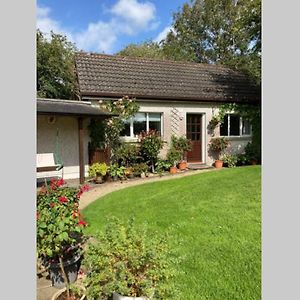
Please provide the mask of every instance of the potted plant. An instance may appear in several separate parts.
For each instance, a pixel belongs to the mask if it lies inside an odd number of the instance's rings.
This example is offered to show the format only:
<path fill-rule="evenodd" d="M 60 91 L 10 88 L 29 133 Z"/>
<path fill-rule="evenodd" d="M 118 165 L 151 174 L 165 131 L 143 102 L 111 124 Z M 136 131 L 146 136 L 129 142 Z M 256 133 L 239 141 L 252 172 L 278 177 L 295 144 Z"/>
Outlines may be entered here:
<path fill-rule="evenodd" d="M 125 176 L 128 178 L 133 178 L 134 176 L 133 171 L 133 167 L 126 167 L 125 172 Z"/>
<path fill-rule="evenodd" d="M 212 138 L 209 145 L 210 149 L 211 150 L 216 152 L 217 154 L 217 160 L 215 160 L 215 167 L 218 168 L 222 168 L 223 164 L 223 161 L 221 160 L 221 156 L 224 150 L 228 147 L 229 143 L 228 139 L 227 139 L 223 137 L 218 137 L 216 138 Z"/>
<path fill-rule="evenodd" d="M 141 178 L 145 178 L 147 176 L 149 167 L 148 166 L 146 163 L 141 163 L 137 164 L 134 164 L 133 167 L 133 174 L 136 176 L 140 176 Z"/>
<path fill-rule="evenodd" d="M 108 168 L 106 164 L 107 163 L 95 163 L 90 166 L 88 172 L 89 176 L 94 178 L 94 182 L 97 183 L 103 183 L 103 177 L 107 174 Z"/>
<path fill-rule="evenodd" d="M 50 276 L 53 286 L 58 287 L 62 287 L 66 286 L 67 290 L 67 299 L 70 299 L 69 289 L 69 285 L 76 280 L 79 267 L 79 263 L 82 253 L 82 244 L 84 241 L 83 229 L 87 224 L 83 219 L 78 208 L 80 196 L 90 188 L 86 184 L 78 189 L 64 186 L 64 179 L 52 180 L 50 186 L 43 186 L 37 196 L 36 228 L 37 230 L 37 256 L 49 270 Z"/>
<path fill-rule="evenodd" d="M 116 181 L 120 178 L 121 179 L 123 179 L 125 175 L 125 170 L 127 169 L 123 166 L 121 166 L 119 167 L 117 163 L 116 163 L 109 165 L 109 173 L 111 177 L 112 177 L 114 181 Z"/>
<path fill-rule="evenodd" d="M 173 135 L 171 138 L 171 142 L 173 147 L 180 152 L 181 158 L 180 156 L 179 164 L 179 168 L 180 170 L 184 170 L 187 168 L 186 153 L 187 152 L 191 150 L 191 140 L 190 140 L 183 136 L 179 137 L 177 137 Z"/>
<path fill-rule="evenodd" d="M 149 299 L 153 297 L 160 299 L 170 299 L 172 291 L 171 286 L 171 281 L 174 274 L 171 268 L 171 256 L 165 238 L 161 237 L 155 232 L 149 233 L 144 226 L 135 226 L 134 221 L 132 218 L 126 223 L 121 223 L 117 218 L 113 218 L 107 222 L 104 232 L 98 232 L 93 242 L 88 244 L 86 252 L 82 263 L 86 269 L 86 277 L 84 281 L 84 285 L 87 291 L 87 297 L 93 299 L 110 299 L 112 295 L 114 300 L 133 299 Z"/>
<path fill-rule="evenodd" d="M 181 157 L 181 152 L 176 149 L 172 146 L 171 147 L 168 151 L 167 155 L 167 159 L 171 166 L 170 169 L 170 173 L 173 174 L 177 173 L 177 169 L 176 165 L 177 165 Z"/>
<path fill-rule="evenodd" d="M 168 160 L 159 159 L 156 164 L 156 170 L 160 177 L 161 175 L 162 177 L 163 172 L 170 169 L 171 165 L 172 166 Z"/>
<path fill-rule="evenodd" d="M 84 287 L 80 285 L 78 285 L 74 283 L 75 284 L 70 284 L 70 300 L 85 300 L 86 298 L 86 291 Z M 64 288 L 59 290 L 52 296 L 51 300 L 65 300 L 67 296 L 67 290 L 68 289 Z"/>

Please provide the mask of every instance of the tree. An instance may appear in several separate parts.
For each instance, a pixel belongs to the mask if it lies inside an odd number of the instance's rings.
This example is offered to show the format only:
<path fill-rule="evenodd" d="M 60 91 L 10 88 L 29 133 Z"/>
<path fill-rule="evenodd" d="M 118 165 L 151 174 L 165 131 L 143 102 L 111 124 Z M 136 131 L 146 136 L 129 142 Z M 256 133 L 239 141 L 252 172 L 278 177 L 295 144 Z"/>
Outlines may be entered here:
<path fill-rule="evenodd" d="M 178 60 L 186 60 L 204 63 L 221 64 L 246 72 L 260 84 L 261 31 L 261 0 L 241 0 L 237 1 L 229 0 L 193 0 L 189 3 L 185 3 L 180 11 L 174 14 L 174 21 L 173 23 L 174 31 L 169 33 L 162 45 L 162 50 L 166 56 Z"/>
<path fill-rule="evenodd" d="M 140 58 L 161 59 L 167 58 L 166 57 L 159 45 L 160 44 L 151 41 L 147 41 L 140 44 L 130 44 L 124 48 L 124 49 L 117 53 L 117 55 L 122 56 L 135 57 Z"/>
<path fill-rule="evenodd" d="M 74 54 L 76 49 L 75 45 L 68 41 L 65 36 L 51 32 L 51 38 L 48 40 L 43 33 L 37 30 L 36 38 L 37 54 L 37 96 L 41 97 L 59 99 L 74 99 L 78 98 L 75 69 Z"/>

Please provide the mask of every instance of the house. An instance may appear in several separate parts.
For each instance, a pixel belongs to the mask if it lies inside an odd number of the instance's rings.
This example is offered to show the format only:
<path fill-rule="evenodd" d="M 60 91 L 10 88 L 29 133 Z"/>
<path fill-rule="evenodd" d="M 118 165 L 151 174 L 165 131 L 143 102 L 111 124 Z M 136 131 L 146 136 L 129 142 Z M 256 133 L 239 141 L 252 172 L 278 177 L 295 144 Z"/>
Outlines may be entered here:
<path fill-rule="evenodd" d="M 88 146 L 89 136 L 88 125 L 91 118 L 107 119 L 110 115 L 108 113 L 101 111 L 98 107 L 92 106 L 91 102 L 85 101 L 77 101 L 58 99 L 49 99 L 37 98 L 37 154 L 47 154 L 54 153 L 59 157 L 64 167 L 58 171 L 44 168 L 44 171 L 37 173 L 37 180 L 41 179 L 58 176 L 66 179 L 79 178 L 81 183 L 83 183 L 88 170 Z"/>
<path fill-rule="evenodd" d="M 132 119 L 128 120 L 122 137 L 124 141 L 137 141 L 138 134 L 143 130 L 156 129 L 160 132 L 166 144 L 161 153 L 162 157 L 166 154 L 172 134 L 179 136 L 185 135 L 192 140 L 192 150 L 188 154 L 187 159 L 189 163 L 201 163 L 212 165 L 214 161 L 207 148 L 212 136 L 208 129 L 208 125 L 213 116 L 218 110 L 221 104 L 232 102 L 259 105 L 261 98 L 260 90 L 244 75 L 223 66 L 216 65 L 135 58 L 81 52 L 76 54 L 76 65 L 81 99 L 97 105 L 98 102 L 121 98 L 125 95 L 135 97 L 141 109 Z M 216 135 L 227 136 L 231 142 L 228 151 L 235 152 L 242 152 L 245 146 L 251 139 L 251 126 L 247 120 L 243 120 L 235 114 L 228 114 L 224 123 L 221 127 L 216 129 Z"/>

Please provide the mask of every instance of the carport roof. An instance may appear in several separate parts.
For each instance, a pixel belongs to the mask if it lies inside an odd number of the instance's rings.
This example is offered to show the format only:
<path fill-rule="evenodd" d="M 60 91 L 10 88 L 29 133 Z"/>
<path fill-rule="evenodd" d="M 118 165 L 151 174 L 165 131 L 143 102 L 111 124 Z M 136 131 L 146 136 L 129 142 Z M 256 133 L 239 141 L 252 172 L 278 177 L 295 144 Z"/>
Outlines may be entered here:
<path fill-rule="evenodd" d="M 98 107 L 92 106 L 91 102 L 83 101 L 57 99 L 37 98 L 37 115 L 46 115 L 50 114 L 55 115 L 74 116 L 81 117 L 91 117 L 110 118 L 111 114 L 102 110 Z"/>

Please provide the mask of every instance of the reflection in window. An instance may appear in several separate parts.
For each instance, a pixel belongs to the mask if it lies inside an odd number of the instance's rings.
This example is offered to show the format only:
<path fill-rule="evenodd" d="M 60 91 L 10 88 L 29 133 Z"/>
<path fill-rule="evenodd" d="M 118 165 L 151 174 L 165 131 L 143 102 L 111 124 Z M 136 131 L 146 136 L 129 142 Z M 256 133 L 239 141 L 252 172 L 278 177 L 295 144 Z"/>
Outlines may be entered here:
<path fill-rule="evenodd" d="M 251 133 L 251 125 L 249 121 L 247 120 L 243 120 L 239 115 L 235 114 L 226 114 L 223 121 L 220 126 L 220 136 L 237 136 L 250 135 Z"/>
<path fill-rule="evenodd" d="M 133 128 L 134 136 L 139 135 L 142 131 L 146 131 L 147 130 L 146 121 L 146 114 L 144 113 L 137 113 L 133 118 Z"/>

